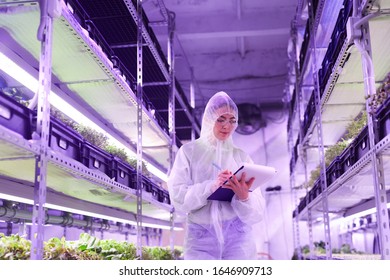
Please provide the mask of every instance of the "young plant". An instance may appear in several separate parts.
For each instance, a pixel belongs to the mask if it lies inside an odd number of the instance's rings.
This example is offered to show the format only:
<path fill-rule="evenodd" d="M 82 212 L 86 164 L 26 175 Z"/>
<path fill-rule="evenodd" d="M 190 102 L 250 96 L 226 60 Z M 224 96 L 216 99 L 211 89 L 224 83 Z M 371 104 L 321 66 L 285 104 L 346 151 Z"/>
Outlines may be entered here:
<path fill-rule="evenodd" d="M 80 133 L 87 141 L 91 143 L 91 144 L 103 149 L 107 146 L 108 142 L 108 137 L 101 133 L 91 128 L 81 124 L 77 124 L 75 127 L 76 131 Z"/>
<path fill-rule="evenodd" d="M 344 137 L 345 140 L 355 139 L 367 124 L 367 112 L 364 110 L 363 110 L 354 121 L 353 121 L 348 125 L 346 130 L 347 132 L 345 136 Z"/>
<path fill-rule="evenodd" d="M 328 148 L 325 153 L 325 162 L 327 168 L 332 162 L 332 161 L 346 149 L 350 142 L 343 139 L 342 139 L 334 145 Z"/>
<path fill-rule="evenodd" d="M 7 236 L 0 232 L 0 260 L 28 260 L 30 257 L 31 243 L 32 242 L 16 234 L 14 234 Z"/>
<path fill-rule="evenodd" d="M 52 107 L 51 109 L 51 113 L 54 117 L 71 127 L 75 130 L 87 141 L 93 145 L 98 147 L 119 158 L 125 162 L 129 163 L 133 167 L 136 169 L 137 165 L 137 158 L 130 158 L 127 153 L 123 148 L 119 148 L 116 146 L 108 143 L 108 137 L 101 133 L 91 128 L 81 124 L 76 123 L 60 111 Z M 142 166 L 143 173 L 146 177 L 151 175 L 147 168 L 146 164 L 143 161 Z"/>
<path fill-rule="evenodd" d="M 74 129 L 76 129 L 75 128 L 77 124 L 76 122 L 67 116 L 59 110 L 52 106 L 50 108 L 50 114 L 54 117 L 70 127 Z"/>
<path fill-rule="evenodd" d="M 111 154 L 121 159 L 125 162 L 129 161 L 128 160 L 128 156 L 126 152 L 123 148 L 119 148 L 113 145 L 107 145 L 104 147 L 104 151 L 105 150 Z"/>
<path fill-rule="evenodd" d="M 335 145 L 328 147 L 325 153 L 325 166 L 327 167 L 331 164 L 333 160 L 345 150 L 355 137 L 357 137 L 359 134 L 367 124 L 367 113 L 364 109 L 357 117 L 355 120 L 348 124 L 344 137 L 339 140 Z M 313 170 L 311 172 L 310 178 L 306 186 L 306 187 L 310 188 L 314 186 L 315 181 L 319 178 L 320 174 L 320 167 L 318 166 Z"/>
<path fill-rule="evenodd" d="M 137 167 L 137 159 L 135 158 L 129 158 L 127 162 L 133 167 L 136 169 Z M 142 162 L 142 169 L 143 175 L 148 176 L 150 176 L 150 172 L 149 172 L 145 163 L 146 162 Z"/>

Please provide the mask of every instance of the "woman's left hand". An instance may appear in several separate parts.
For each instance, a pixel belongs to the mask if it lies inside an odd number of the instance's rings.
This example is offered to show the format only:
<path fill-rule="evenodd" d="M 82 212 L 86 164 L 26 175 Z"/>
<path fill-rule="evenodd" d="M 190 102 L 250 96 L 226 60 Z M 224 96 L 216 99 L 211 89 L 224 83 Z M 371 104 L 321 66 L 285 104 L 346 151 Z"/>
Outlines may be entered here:
<path fill-rule="evenodd" d="M 246 179 L 246 175 L 245 171 L 242 175 L 241 180 L 238 180 L 236 176 L 234 174 L 232 177 L 229 181 L 229 182 L 224 185 L 225 188 L 227 188 L 231 189 L 235 193 L 239 200 L 247 200 L 249 196 L 249 190 L 253 183 L 255 179 L 254 177 L 247 181 Z"/>

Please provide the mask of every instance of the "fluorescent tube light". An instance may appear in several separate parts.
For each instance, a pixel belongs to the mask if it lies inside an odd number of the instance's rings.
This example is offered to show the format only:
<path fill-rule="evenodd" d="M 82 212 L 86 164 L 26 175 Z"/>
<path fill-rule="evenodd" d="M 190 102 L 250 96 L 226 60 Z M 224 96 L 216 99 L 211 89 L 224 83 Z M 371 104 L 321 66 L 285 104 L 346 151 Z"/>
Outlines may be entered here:
<path fill-rule="evenodd" d="M 352 220 L 356 218 L 364 217 L 368 215 L 376 213 L 377 211 L 376 207 L 375 207 L 368 209 L 351 215 L 341 219 L 348 220 Z M 390 207 L 390 202 L 386 204 L 387 209 L 389 209 Z"/>
<path fill-rule="evenodd" d="M 45 207 L 49 208 L 66 212 L 78 214 L 82 215 L 87 216 L 103 219 L 121 223 L 126 224 L 137 226 L 137 222 L 135 221 L 124 219 L 106 215 L 91 212 L 67 207 L 48 203 L 47 204 L 46 202 Z M 170 227 L 168 226 L 158 224 L 146 223 L 142 222 L 142 226 L 144 227 L 157 228 L 166 229 L 170 229 Z M 175 227 L 174 230 L 182 230 L 182 228 Z"/>
<path fill-rule="evenodd" d="M 37 92 L 38 84 L 38 80 L 31 75 L 13 61 L 10 59 L 0 51 L 0 66 L 1 70 L 8 74 L 8 75 L 12 77 L 22 84 L 30 90 L 35 93 Z"/>
<path fill-rule="evenodd" d="M 92 217 L 103 219 L 116 222 L 137 226 L 136 221 L 129 220 L 115 217 L 96 213 L 72 208 L 58 205 L 49 203 L 45 203 L 44 207 L 61 211 Z M 32 199 L 25 198 L 6 194 L 0 193 L 0 198 L 5 200 L 14 201 L 26 204 L 33 205 L 34 203 Z M 142 222 L 142 227 L 158 228 L 170 230 L 169 226 L 157 224 L 150 223 L 146 223 Z M 179 231 L 184 229 L 180 227 L 174 227 L 174 230 Z"/>
<path fill-rule="evenodd" d="M 108 133 L 103 129 L 77 110 L 72 106 L 52 91 L 50 91 L 49 100 L 52 105 L 77 122 L 83 124 L 96 130 L 97 131 L 102 133 L 108 137 L 112 144 L 120 148 L 122 148 L 130 155 L 136 157 L 137 155 L 130 149 L 124 145 L 114 137 Z M 16 80 L 35 93 L 38 91 L 38 80 L 9 58 L 0 51 L 0 69 Z M 150 172 L 165 182 L 167 182 L 168 176 L 163 172 L 149 162 L 145 161 L 147 163 L 147 167 Z"/>
<path fill-rule="evenodd" d="M 11 201 L 13 201 L 26 204 L 33 205 L 33 200 L 26 198 L 10 195 L 2 193 L 0 193 L 0 198 L 3 199 Z"/>

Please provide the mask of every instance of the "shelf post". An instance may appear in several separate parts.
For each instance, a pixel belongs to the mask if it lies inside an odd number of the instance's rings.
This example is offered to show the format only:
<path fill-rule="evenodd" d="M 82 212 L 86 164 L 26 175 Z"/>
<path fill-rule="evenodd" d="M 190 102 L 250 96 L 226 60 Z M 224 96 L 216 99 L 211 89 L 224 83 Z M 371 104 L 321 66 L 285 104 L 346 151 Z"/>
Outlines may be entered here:
<path fill-rule="evenodd" d="M 150 228 L 146 228 L 145 231 L 146 232 L 145 236 L 146 242 L 145 241 L 146 245 L 146 246 L 150 246 L 150 237 L 151 233 L 150 230 L 151 232 Z"/>
<path fill-rule="evenodd" d="M 175 221 L 174 218 L 174 210 L 171 210 L 170 213 L 170 248 L 173 253 L 174 251 L 174 237 L 175 239 L 174 232 L 174 224 L 175 226 L 174 221 Z"/>
<path fill-rule="evenodd" d="M 137 161 L 137 170 L 136 174 L 137 188 L 136 190 L 137 198 L 137 256 L 142 260 L 142 166 L 143 168 L 142 160 L 143 156 L 142 145 L 142 116 L 143 94 L 143 36 L 142 31 L 143 27 L 142 6 L 142 0 L 137 0 L 137 86 L 136 90 L 137 98 Z"/>
<path fill-rule="evenodd" d="M 329 261 L 332 257 L 331 238 L 330 233 L 329 210 L 328 209 L 328 195 L 326 173 L 325 154 L 324 150 L 323 137 L 322 118 L 321 105 L 321 96 L 319 82 L 317 60 L 317 55 L 316 36 L 318 24 L 318 18 L 316 15 L 320 13 L 318 7 L 315 13 L 313 5 L 314 7 L 313 1 L 310 1 L 309 10 L 309 20 L 313 19 L 312 26 L 312 30 L 310 38 L 310 42 L 312 49 L 312 55 L 313 59 L 312 64 L 312 68 L 314 87 L 312 94 L 314 94 L 314 99 L 315 105 L 318 140 L 319 163 L 320 169 L 320 182 L 322 201 L 323 220 L 324 228 L 325 241 L 326 257 Z M 324 1 L 319 1 L 318 6 L 322 6 Z M 313 221 L 308 221 L 311 223 Z"/>
<path fill-rule="evenodd" d="M 162 229 L 160 229 L 162 228 L 158 229 L 157 237 L 158 239 L 158 246 L 162 247 Z"/>
<path fill-rule="evenodd" d="M 170 160 L 169 170 L 172 166 L 175 158 L 176 142 L 175 112 L 175 56 L 174 47 L 175 25 L 175 14 L 172 12 L 168 12 L 168 42 L 167 47 L 169 70 L 169 77 L 170 81 L 169 86 L 168 116 L 168 121 L 170 141 L 169 152 L 169 162 Z"/>
<path fill-rule="evenodd" d="M 27 234 L 27 228 L 26 221 L 27 220 L 24 219 L 20 220 L 20 221 L 18 225 L 18 234 L 21 236 L 26 236 Z M 22 204 L 18 207 L 22 210 L 26 210 L 27 206 Z"/>
<path fill-rule="evenodd" d="M 168 11 L 168 43 L 167 48 L 169 68 L 170 83 L 169 92 L 168 116 L 169 118 L 169 128 L 170 140 L 171 142 L 169 148 L 169 173 L 174 163 L 176 152 L 176 137 L 175 114 L 175 58 L 174 44 L 175 28 L 175 13 Z M 174 215 L 173 210 L 170 213 L 170 245 L 172 253 L 174 249 Z"/>
<path fill-rule="evenodd" d="M 361 54 L 366 101 L 367 121 L 369 140 L 369 148 L 372 152 L 371 157 L 373 181 L 375 196 L 376 211 L 377 215 L 377 220 L 381 258 L 388 260 L 390 259 L 390 231 L 389 216 L 387 206 L 387 197 L 385 185 L 383 162 L 382 156 L 377 152 L 376 145 L 376 139 L 375 135 L 376 127 L 376 122 L 374 122 L 375 115 L 370 105 L 372 100 L 376 93 L 374 68 L 372 60 L 372 54 L 369 25 L 367 20 L 360 26 L 353 26 L 356 28 L 362 30 L 356 34 L 361 34 L 361 39 L 355 38 L 354 41 L 355 45 Z M 358 7 L 354 7 L 354 14 L 356 17 Z"/>
<path fill-rule="evenodd" d="M 190 91 L 190 104 L 192 111 L 192 116 L 194 121 L 192 122 L 191 137 L 191 141 L 194 141 L 196 137 L 196 133 L 195 129 L 196 127 L 195 118 L 196 118 L 195 113 L 195 80 L 193 67 L 190 67 L 191 76 Z"/>
<path fill-rule="evenodd" d="M 31 259 L 36 260 L 42 259 L 43 255 L 43 247 L 45 216 L 45 211 L 44 206 L 46 202 L 48 147 L 50 128 L 50 111 L 49 96 L 51 88 L 51 70 L 52 54 L 53 32 L 53 18 L 60 16 L 59 1 L 48 1 L 43 0 L 39 1 L 40 9 L 40 23 L 37 35 L 38 40 L 41 41 L 41 49 L 39 67 L 39 82 L 37 94 L 38 101 L 37 108 L 37 127 L 36 132 L 40 140 L 39 145 L 40 151 L 36 158 L 35 167 L 34 194 L 34 201 L 32 219 L 32 224 L 31 237 L 32 241 L 31 250 Z"/>
<path fill-rule="evenodd" d="M 292 163 L 290 173 L 290 185 L 292 197 L 292 206 L 293 204 L 297 210 L 298 202 L 297 193 L 295 189 L 295 174 L 294 165 L 296 161 L 294 150 L 294 138 L 293 129 L 291 126 L 288 130 L 288 140 L 289 150 L 291 154 L 291 161 Z M 291 57 L 289 58 L 293 60 L 295 75 L 295 94 L 298 95 L 299 93 L 298 85 L 299 69 L 297 58 L 297 26 L 296 19 L 292 22 L 291 37 L 293 46 L 292 51 Z M 300 242 L 299 223 L 299 213 L 297 213 L 293 219 L 293 233 L 294 249 L 296 250 L 298 260 L 302 259 L 302 255 Z M 292 98 L 288 95 L 288 99 L 291 103 Z M 299 133 L 297 137 L 300 137 Z M 290 93 L 290 90 L 287 91 Z M 290 113 L 293 114 L 293 112 Z"/>

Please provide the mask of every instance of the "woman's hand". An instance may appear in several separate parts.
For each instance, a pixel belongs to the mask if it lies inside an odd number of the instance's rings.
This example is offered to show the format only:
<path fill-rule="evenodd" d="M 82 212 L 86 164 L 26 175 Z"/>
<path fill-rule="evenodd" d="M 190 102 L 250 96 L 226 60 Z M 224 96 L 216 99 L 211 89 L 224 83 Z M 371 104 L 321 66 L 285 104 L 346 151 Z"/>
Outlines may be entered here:
<path fill-rule="evenodd" d="M 234 174 L 229 181 L 229 182 L 224 185 L 225 188 L 228 188 L 234 191 L 239 200 L 243 200 L 244 201 L 248 199 L 249 197 L 249 190 L 253 183 L 255 179 L 253 176 L 248 182 L 246 179 L 246 175 L 245 171 L 242 175 L 240 182 Z"/>
<path fill-rule="evenodd" d="M 221 171 L 218 175 L 214 185 L 213 187 L 213 191 L 214 191 L 220 187 L 226 181 L 232 176 L 232 172 L 226 169 L 226 170 Z"/>

